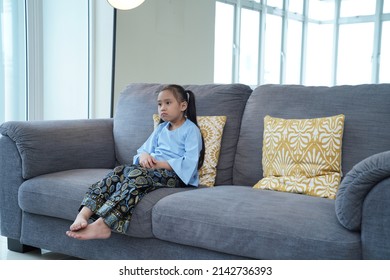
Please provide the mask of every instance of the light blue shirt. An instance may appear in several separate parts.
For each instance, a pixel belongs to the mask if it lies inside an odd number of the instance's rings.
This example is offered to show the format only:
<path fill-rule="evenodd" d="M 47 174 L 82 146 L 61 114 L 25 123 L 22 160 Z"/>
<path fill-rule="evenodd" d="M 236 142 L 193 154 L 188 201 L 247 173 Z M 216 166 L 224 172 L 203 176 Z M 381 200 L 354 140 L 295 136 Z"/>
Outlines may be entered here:
<path fill-rule="evenodd" d="M 170 122 L 165 122 L 160 124 L 149 137 L 146 141 L 137 151 L 137 155 L 134 156 L 133 161 L 134 164 L 139 164 L 139 157 L 141 153 L 145 152 L 149 154 L 157 160 L 162 161 L 167 161 L 174 171 L 186 185 L 198 186 L 199 182 L 198 169 L 198 164 L 200 152 L 202 148 L 202 142 L 200 130 L 193 122 L 187 119 L 180 127 L 173 130 L 169 130 Z"/>

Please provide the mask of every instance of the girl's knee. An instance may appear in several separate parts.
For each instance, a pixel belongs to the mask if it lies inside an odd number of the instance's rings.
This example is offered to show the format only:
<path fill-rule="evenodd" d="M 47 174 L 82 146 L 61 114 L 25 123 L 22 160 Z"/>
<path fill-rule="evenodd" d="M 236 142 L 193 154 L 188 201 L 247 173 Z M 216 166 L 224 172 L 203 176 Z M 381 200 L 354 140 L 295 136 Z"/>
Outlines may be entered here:
<path fill-rule="evenodd" d="M 113 174 L 116 175 L 123 173 L 124 168 L 125 170 L 125 165 L 118 165 L 120 166 L 116 166 L 113 170 Z"/>
<path fill-rule="evenodd" d="M 124 175 L 129 178 L 135 178 L 140 176 L 143 175 L 147 174 L 147 169 L 144 168 L 139 165 L 134 165 L 134 164 L 126 167 L 124 171 Z"/>

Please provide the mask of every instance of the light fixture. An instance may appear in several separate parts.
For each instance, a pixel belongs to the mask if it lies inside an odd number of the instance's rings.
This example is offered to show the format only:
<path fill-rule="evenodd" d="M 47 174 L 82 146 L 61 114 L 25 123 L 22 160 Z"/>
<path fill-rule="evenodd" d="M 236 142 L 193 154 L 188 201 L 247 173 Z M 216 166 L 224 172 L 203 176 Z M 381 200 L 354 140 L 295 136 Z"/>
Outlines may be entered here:
<path fill-rule="evenodd" d="M 107 0 L 111 6 L 117 9 L 122 10 L 129 10 L 137 7 L 142 4 L 145 0 Z"/>

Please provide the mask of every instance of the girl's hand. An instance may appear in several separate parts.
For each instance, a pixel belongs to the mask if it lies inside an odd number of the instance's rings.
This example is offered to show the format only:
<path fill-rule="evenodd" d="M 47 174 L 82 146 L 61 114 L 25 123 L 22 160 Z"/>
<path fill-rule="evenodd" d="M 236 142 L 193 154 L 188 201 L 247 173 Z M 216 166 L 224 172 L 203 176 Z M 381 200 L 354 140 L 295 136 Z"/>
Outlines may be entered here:
<path fill-rule="evenodd" d="M 157 162 L 152 156 L 147 153 L 142 153 L 140 156 L 139 161 L 140 165 L 145 168 L 156 168 L 153 166 L 155 166 Z"/>

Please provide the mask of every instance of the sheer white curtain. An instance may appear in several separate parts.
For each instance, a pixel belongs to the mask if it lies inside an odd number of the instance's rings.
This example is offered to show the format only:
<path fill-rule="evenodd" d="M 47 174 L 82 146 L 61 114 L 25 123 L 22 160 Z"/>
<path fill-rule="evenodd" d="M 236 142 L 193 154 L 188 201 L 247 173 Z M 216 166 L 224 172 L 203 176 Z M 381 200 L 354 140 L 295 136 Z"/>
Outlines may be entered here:
<path fill-rule="evenodd" d="M 0 123 L 11 120 L 26 120 L 26 55 L 25 6 L 24 8 L 25 1 L 5 0 L 0 0 L 0 23 L 1 27 L 0 46 L 0 58 L 1 62 L 0 67 Z"/>
<path fill-rule="evenodd" d="M 106 0 L 0 0 L 0 123 L 12 120 L 30 120 L 104 118 L 110 116 L 112 62 L 113 10 Z"/>

